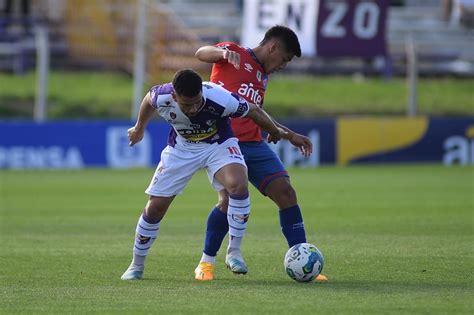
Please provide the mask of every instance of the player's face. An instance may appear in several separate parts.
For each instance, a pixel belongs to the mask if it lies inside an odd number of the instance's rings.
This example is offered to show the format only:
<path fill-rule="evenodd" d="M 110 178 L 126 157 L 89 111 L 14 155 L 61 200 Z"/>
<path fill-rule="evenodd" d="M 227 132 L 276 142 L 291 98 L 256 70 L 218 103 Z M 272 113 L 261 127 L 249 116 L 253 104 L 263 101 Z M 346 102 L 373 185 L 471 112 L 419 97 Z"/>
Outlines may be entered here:
<path fill-rule="evenodd" d="M 201 91 L 198 95 L 191 97 L 181 95 L 181 96 L 174 93 L 173 92 L 173 97 L 174 99 L 178 104 L 181 110 L 186 116 L 191 117 L 197 114 L 197 113 L 202 105 L 204 100 L 203 99 Z"/>
<path fill-rule="evenodd" d="M 266 61 L 264 65 L 264 69 L 267 74 L 273 73 L 281 70 L 293 59 L 294 55 L 292 52 L 288 52 L 279 42 L 270 50 L 267 62 Z"/>

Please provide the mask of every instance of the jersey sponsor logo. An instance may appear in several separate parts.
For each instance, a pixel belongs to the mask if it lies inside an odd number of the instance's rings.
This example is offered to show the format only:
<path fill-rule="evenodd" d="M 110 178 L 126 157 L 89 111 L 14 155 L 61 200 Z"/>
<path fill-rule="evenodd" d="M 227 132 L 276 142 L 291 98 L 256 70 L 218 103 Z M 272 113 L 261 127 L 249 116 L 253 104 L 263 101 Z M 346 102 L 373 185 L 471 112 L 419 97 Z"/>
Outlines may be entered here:
<path fill-rule="evenodd" d="M 251 101 L 252 102 L 260 106 L 262 102 L 263 98 L 259 93 L 259 90 L 254 88 L 252 83 L 246 84 L 244 83 L 243 82 L 237 92 L 241 95 L 245 97 L 246 99 L 250 99 Z"/>
<path fill-rule="evenodd" d="M 179 134 L 185 138 L 186 140 L 194 142 L 198 142 L 206 139 L 216 134 L 218 129 L 214 126 L 212 126 L 206 129 L 183 129 L 177 130 Z"/>
<path fill-rule="evenodd" d="M 244 69 L 249 72 L 252 72 L 253 68 L 253 67 L 252 65 L 248 63 L 244 63 Z"/>

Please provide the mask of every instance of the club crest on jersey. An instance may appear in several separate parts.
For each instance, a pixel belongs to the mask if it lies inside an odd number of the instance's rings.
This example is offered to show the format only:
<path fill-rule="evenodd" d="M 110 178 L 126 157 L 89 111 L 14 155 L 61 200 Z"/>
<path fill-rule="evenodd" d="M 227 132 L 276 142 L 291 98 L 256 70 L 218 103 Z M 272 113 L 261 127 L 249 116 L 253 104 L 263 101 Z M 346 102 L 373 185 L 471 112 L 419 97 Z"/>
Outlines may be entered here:
<path fill-rule="evenodd" d="M 252 72 L 253 68 L 251 64 L 247 63 L 244 63 L 244 69 L 249 72 Z"/>
<path fill-rule="evenodd" d="M 172 119 L 176 119 L 177 116 L 176 113 L 172 112 L 170 112 L 170 116 Z"/>
<path fill-rule="evenodd" d="M 257 71 L 256 76 L 258 81 L 261 82 L 262 77 L 262 73 L 259 71 Z"/>

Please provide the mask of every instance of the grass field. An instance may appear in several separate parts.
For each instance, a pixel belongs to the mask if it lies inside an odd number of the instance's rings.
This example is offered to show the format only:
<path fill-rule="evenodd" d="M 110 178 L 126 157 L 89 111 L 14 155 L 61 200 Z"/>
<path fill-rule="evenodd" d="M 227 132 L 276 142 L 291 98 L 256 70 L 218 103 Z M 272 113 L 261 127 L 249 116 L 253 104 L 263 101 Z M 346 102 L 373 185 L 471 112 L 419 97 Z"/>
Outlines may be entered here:
<path fill-rule="evenodd" d="M 200 257 L 207 214 L 216 198 L 208 184 L 204 173 L 197 173 L 183 195 L 177 198 L 162 224 L 161 233 L 150 254 L 144 280 L 137 282 L 125 282 L 118 279 L 130 262 L 135 224 L 147 197 L 142 193 L 152 174 L 150 169 L 119 171 L 103 170 L 65 171 L 0 171 L 0 312 L 5 314 L 22 313 L 107 313 L 118 312 L 134 314 L 375 314 L 474 314 L 473 286 L 474 254 L 473 249 L 474 167 L 410 166 L 374 166 L 364 167 L 301 169 L 290 170 L 304 215 L 308 241 L 317 244 L 325 256 L 324 273 L 330 277 L 330 283 L 297 283 L 289 279 L 283 271 L 282 262 L 287 247 L 279 229 L 276 208 L 252 189 L 252 214 L 243 247 L 250 270 L 247 276 L 235 276 L 224 268 L 223 251 L 219 255 L 215 281 L 204 283 L 193 280 L 193 271 Z"/>
<path fill-rule="evenodd" d="M 265 99 L 265 108 L 273 115 L 277 117 L 293 116 L 316 117 L 344 114 L 375 115 L 405 115 L 407 110 L 407 92 L 406 81 L 403 77 L 386 80 L 379 78 L 360 78 L 355 80 L 350 77 L 323 77 L 275 75 L 270 81 Z M 132 98 L 132 80 L 129 75 L 114 73 L 80 72 L 52 72 L 49 81 L 48 117 L 53 119 L 66 118 L 129 118 Z M 474 115 L 474 79 L 436 78 L 420 78 L 418 86 L 418 113 L 428 115 Z M 32 118 L 36 82 L 36 76 L 32 73 L 22 76 L 0 74 L 0 117 Z M 164 77 L 162 82 L 153 82 L 152 85 L 170 81 L 170 77 Z"/>

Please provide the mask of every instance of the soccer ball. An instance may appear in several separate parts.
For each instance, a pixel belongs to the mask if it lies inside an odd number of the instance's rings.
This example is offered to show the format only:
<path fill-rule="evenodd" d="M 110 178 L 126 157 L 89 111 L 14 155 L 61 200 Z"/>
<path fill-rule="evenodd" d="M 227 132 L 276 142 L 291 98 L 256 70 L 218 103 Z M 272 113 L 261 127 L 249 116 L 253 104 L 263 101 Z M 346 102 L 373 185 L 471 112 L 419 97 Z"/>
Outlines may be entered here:
<path fill-rule="evenodd" d="M 311 281 L 321 273 L 324 263 L 323 256 L 317 247 L 308 243 L 303 243 L 292 246 L 287 252 L 284 259 L 284 264 L 285 270 L 289 277 L 299 282 L 307 282 Z"/>

